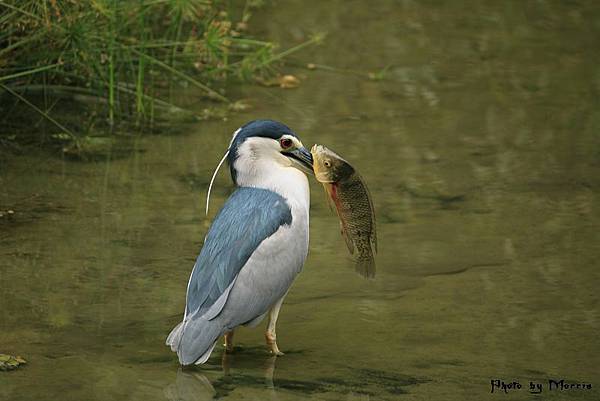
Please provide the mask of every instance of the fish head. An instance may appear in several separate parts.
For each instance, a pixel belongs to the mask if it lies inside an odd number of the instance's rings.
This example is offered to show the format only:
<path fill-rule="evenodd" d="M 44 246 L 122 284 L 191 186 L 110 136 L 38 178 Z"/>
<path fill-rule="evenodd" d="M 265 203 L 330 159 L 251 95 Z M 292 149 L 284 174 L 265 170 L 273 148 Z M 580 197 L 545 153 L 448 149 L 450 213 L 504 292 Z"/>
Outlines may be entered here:
<path fill-rule="evenodd" d="M 354 173 L 354 169 L 348 162 L 326 147 L 321 145 L 314 145 L 311 150 L 311 153 L 313 157 L 313 169 L 317 181 L 325 184 L 328 183 L 335 183 L 349 177 Z"/>

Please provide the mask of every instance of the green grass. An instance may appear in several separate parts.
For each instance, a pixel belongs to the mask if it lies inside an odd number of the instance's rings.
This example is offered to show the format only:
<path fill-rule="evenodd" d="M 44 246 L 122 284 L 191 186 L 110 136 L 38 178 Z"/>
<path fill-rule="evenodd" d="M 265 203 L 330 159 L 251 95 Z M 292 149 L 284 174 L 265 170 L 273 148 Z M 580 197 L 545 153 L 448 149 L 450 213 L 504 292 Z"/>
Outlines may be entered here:
<path fill-rule="evenodd" d="M 228 80 L 250 80 L 274 73 L 282 58 L 322 39 L 317 36 L 302 44 L 278 53 L 274 44 L 246 36 L 233 28 L 247 26 L 255 1 L 248 0 L 238 20 L 234 21 L 227 11 L 230 2 L 200 0 L 0 0 L 0 102 L 4 115 L 1 122 L 5 127 L 18 127 L 19 116 L 9 111 L 25 108 L 43 117 L 51 128 L 74 138 L 81 135 L 76 124 L 61 124 L 58 115 L 51 115 L 69 92 L 74 96 L 84 93 L 97 99 L 94 112 L 109 127 L 131 121 L 141 124 L 153 123 L 158 109 L 180 110 L 184 107 L 174 100 L 183 83 L 194 86 L 210 101 L 225 104 L 231 102 L 222 90 Z"/>

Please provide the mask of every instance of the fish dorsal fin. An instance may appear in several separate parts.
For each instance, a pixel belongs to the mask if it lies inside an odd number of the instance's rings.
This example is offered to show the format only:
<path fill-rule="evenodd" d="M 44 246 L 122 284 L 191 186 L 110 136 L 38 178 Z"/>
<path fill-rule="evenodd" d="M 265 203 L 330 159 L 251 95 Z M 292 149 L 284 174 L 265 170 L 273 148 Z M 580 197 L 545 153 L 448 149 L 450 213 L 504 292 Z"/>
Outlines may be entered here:
<path fill-rule="evenodd" d="M 370 204 L 371 213 L 372 227 L 372 231 L 370 239 L 371 244 L 375 253 L 379 252 L 378 251 L 377 239 L 376 220 L 375 212 L 373 202 L 371 197 L 370 192 L 366 186 L 365 184 L 365 187 L 368 195 L 368 199 Z"/>
<path fill-rule="evenodd" d="M 372 246 L 374 253 L 378 252 L 377 242 L 376 223 L 376 219 L 374 207 L 372 197 L 369 189 L 362 177 L 359 173 L 355 171 L 356 175 L 361 182 L 367 194 L 367 198 L 369 203 L 371 215 L 372 226 L 372 230 L 370 238 L 370 245 Z"/>

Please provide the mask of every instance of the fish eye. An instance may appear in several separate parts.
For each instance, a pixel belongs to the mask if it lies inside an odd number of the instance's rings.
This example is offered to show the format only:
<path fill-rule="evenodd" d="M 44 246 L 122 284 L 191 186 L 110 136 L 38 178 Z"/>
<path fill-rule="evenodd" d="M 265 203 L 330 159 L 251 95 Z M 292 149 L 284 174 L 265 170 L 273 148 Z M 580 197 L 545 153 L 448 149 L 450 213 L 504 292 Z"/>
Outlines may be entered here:
<path fill-rule="evenodd" d="M 325 161 L 324 162 L 324 166 L 329 168 L 330 166 L 331 168 L 331 163 L 327 160 Z"/>
<path fill-rule="evenodd" d="M 289 138 L 281 138 L 279 141 L 280 145 L 282 149 L 287 149 L 293 146 L 293 141 Z"/>

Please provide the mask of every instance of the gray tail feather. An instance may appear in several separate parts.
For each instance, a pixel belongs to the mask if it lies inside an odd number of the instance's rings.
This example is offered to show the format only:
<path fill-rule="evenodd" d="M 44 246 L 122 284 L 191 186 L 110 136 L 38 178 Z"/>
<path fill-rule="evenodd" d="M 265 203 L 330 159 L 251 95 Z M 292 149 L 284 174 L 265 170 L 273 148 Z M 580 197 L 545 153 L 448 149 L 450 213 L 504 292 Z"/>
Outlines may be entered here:
<path fill-rule="evenodd" d="M 185 322 L 180 322 L 171 332 L 168 336 L 166 340 L 166 345 L 170 347 L 173 352 L 176 352 L 182 337 L 183 331 L 183 323 Z"/>
<path fill-rule="evenodd" d="M 224 330 L 222 326 L 213 320 L 211 321 L 200 317 L 188 319 L 182 322 L 173 329 L 167 338 L 166 343 L 173 351 L 177 353 L 179 360 L 182 365 L 199 364 L 205 363 L 210 356 L 217 340 Z"/>
<path fill-rule="evenodd" d="M 213 350 L 216 345 L 217 341 L 215 341 L 207 350 L 206 352 L 197 359 L 195 363 L 196 365 L 203 364 L 207 361 L 212 353 Z"/>
<path fill-rule="evenodd" d="M 372 253 L 365 255 L 360 255 L 356 262 L 356 271 L 362 276 L 366 278 L 373 279 L 375 276 L 376 270 L 375 261 Z"/>

